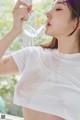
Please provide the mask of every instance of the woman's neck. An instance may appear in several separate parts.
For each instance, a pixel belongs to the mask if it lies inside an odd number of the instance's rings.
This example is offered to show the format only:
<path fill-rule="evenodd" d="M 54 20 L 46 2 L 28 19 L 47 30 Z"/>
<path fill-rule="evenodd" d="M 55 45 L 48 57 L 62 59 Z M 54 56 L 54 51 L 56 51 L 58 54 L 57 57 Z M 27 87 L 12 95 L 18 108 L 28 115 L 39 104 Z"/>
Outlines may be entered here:
<path fill-rule="evenodd" d="M 65 39 L 58 39 L 58 50 L 63 53 L 70 54 L 75 53 L 79 53 L 80 51 L 80 40 L 76 39 L 71 39 L 67 38 Z"/>

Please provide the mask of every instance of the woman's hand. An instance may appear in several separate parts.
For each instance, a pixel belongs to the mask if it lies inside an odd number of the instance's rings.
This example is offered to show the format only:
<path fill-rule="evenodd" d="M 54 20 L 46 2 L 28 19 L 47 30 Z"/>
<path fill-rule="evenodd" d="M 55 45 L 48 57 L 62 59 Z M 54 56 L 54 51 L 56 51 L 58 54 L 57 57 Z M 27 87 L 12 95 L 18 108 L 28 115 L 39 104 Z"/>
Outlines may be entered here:
<path fill-rule="evenodd" d="M 14 24 L 12 30 L 6 35 L 5 35 L 4 39 L 3 37 L 1 41 L 0 39 L 0 62 L 1 60 L 1 59 L 3 56 L 8 47 L 10 46 L 17 36 L 21 33 L 22 29 L 22 24 L 23 22 L 28 20 L 28 14 L 31 10 L 32 6 L 31 5 L 29 6 L 25 3 L 19 0 L 18 1 L 15 6 L 13 12 L 13 16 Z M 21 5 L 25 7 L 24 8 L 20 8 Z"/>
<path fill-rule="evenodd" d="M 18 0 L 13 10 L 13 19 L 14 23 L 13 28 L 14 29 L 19 33 L 23 32 L 22 31 L 22 26 L 23 22 L 28 20 L 29 16 L 30 15 L 28 15 L 32 8 L 31 4 L 29 7 L 27 4 L 20 0 Z M 22 6 L 24 7 L 21 7 Z"/>

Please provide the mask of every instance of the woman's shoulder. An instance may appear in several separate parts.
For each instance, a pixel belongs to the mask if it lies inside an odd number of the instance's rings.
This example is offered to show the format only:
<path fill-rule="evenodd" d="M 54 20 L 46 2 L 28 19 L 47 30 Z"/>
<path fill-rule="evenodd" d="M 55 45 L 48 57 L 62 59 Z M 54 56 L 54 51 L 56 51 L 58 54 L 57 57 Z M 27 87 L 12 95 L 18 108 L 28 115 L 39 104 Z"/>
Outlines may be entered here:
<path fill-rule="evenodd" d="M 55 53 L 56 49 L 46 48 L 45 48 L 41 46 L 28 46 L 30 47 L 26 47 L 24 50 L 26 53 L 27 51 L 29 55 L 30 54 L 32 56 L 38 55 L 39 56 L 49 56 Z"/>

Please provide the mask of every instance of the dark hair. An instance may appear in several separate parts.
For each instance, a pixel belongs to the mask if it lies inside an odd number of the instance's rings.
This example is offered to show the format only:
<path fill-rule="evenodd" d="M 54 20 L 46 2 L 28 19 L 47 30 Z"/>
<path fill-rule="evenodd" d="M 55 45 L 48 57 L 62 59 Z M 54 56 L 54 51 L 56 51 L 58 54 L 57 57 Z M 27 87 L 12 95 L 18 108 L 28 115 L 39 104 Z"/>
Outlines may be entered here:
<path fill-rule="evenodd" d="M 73 29 L 75 30 L 71 32 L 68 36 L 70 36 L 74 34 L 79 24 L 80 20 L 79 21 L 80 17 L 80 0 L 67 0 L 62 2 L 66 2 L 70 10 L 71 10 L 72 16 L 71 15 L 72 19 L 78 18 L 77 19 L 77 25 L 75 29 Z M 58 40 L 57 39 L 53 37 L 53 38 L 50 42 L 46 44 L 42 44 L 41 46 L 47 48 L 58 48 Z M 80 38 L 80 30 L 79 32 L 79 40 Z"/>

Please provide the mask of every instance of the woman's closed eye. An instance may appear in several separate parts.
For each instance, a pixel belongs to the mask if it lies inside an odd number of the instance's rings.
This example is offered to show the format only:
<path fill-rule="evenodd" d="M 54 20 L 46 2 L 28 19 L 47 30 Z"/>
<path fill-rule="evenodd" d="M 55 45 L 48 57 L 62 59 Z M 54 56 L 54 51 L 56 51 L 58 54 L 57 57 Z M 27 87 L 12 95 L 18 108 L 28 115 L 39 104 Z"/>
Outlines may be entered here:
<path fill-rule="evenodd" d="M 58 11 L 63 10 L 61 8 L 57 8 L 54 10 Z"/>
<path fill-rule="evenodd" d="M 57 11 L 63 10 L 61 8 L 57 8 L 54 6 L 52 6 L 52 9 L 55 9 Z"/>

